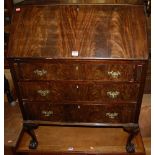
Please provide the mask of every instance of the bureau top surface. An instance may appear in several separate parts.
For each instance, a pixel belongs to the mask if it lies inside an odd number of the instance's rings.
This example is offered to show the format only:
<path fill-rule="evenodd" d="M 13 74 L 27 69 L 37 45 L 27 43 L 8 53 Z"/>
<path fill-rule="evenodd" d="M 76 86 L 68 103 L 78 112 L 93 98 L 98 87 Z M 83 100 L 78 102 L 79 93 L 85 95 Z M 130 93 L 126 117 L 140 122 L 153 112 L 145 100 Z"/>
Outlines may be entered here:
<path fill-rule="evenodd" d="M 139 4 L 143 5 L 144 4 L 144 0 L 24 0 L 24 3 L 27 4 L 56 4 L 54 3 L 59 4 Z"/>
<path fill-rule="evenodd" d="M 58 5 L 54 4 L 52 5 L 25 5 L 21 6 L 20 11 L 14 11 L 12 23 L 12 27 L 10 36 L 8 57 L 13 58 L 40 58 L 63 59 L 148 59 L 147 39 L 147 35 L 146 24 L 143 6 L 137 5 L 78 5 Z"/>

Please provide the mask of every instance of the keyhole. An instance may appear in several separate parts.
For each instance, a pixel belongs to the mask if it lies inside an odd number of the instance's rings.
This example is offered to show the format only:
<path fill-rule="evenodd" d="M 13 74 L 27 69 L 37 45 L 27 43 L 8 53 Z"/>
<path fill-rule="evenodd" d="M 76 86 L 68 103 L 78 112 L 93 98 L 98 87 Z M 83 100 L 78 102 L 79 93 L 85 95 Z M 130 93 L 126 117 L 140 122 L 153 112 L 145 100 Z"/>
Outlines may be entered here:
<path fill-rule="evenodd" d="M 78 105 L 78 109 L 80 109 L 80 105 Z"/>
<path fill-rule="evenodd" d="M 80 67 L 76 66 L 76 70 L 80 69 L 78 68 Z"/>
<path fill-rule="evenodd" d="M 76 86 L 77 90 L 79 87 L 77 84 Z"/>
<path fill-rule="evenodd" d="M 79 7 L 77 5 L 77 10 L 79 13 Z"/>
<path fill-rule="evenodd" d="M 49 107 L 53 106 L 52 105 L 52 103 L 49 103 Z"/>

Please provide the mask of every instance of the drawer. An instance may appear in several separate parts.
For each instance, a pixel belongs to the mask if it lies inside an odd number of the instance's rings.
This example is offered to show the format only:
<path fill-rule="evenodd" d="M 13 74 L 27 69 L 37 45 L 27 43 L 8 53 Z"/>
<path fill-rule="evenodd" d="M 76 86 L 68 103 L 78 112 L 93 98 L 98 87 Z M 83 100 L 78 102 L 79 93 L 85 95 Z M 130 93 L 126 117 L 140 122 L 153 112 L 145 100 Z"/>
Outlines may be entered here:
<path fill-rule="evenodd" d="M 82 71 L 82 66 L 75 64 L 70 64 L 52 63 L 54 64 L 48 63 L 50 64 L 44 63 L 31 63 L 33 64 L 25 63 L 20 63 L 18 68 L 16 68 L 17 76 L 18 74 L 18 79 L 27 80 L 75 80 L 80 79 L 79 74 L 79 70 Z"/>
<path fill-rule="evenodd" d="M 85 78 L 88 80 L 95 80 L 112 81 L 140 81 L 141 79 L 142 69 L 142 65 L 140 65 L 129 63 L 125 64 L 127 63 L 114 64 L 111 63 L 107 64 L 86 64 L 85 67 Z"/>
<path fill-rule="evenodd" d="M 126 83 L 112 84 L 105 83 L 101 84 L 91 84 L 85 87 L 88 87 L 87 96 L 89 101 L 98 101 L 115 102 L 125 102 L 123 101 L 130 102 L 136 102 L 138 97 L 140 84 L 134 83 Z M 83 93 L 85 94 L 84 91 Z"/>
<path fill-rule="evenodd" d="M 26 102 L 25 105 L 25 110 L 27 114 L 27 119 L 32 120 L 55 121 L 53 122 L 87 122 L 106 123 L 126 123 L 133 122 L 134 120 L 134 114 L 135 108 L 134 106 L 130 104 L 122 105 L 95 105 L 69 104 L 52 104 L 41 102 L 34 103 L 32 102 Z"/>
<path fill-rule="evenodd" d="M 26 100 L 37 101 L 48 101 L 48 100 L 57 102 L 58 101 L 68 102 L 73 101 L 94 101 L 119 102 L 123 101 L 132 102 L 137 101 L 137 99 L 139 91 L 139 87 L 140 85 L 136 83 L 123 83 L 119 84 L 99 83 L 100 82 L 95 83 L 75 82 L 23 82 L 19 83 L 22 96 L 22 99 Z"/>
<path fill-rule="evenodd" d="M 40 83 L 32 82 L 22 82 L 24 83 L 19 83 L 19 87 L 21 95 L 21 98 L 27 100 L 32 100 L 41 101 L 52 100 L 52 96 L 51 92 L 52 88 L 50 87 L 51 83 L 47 82 L 38 82 Z"/>
<path fill-rule="evenodd" d="M 48 63 L 50 64 L 44 63 L 45 64 L 39 63 L 31 63 L 33 64 L 25 63 L 19 63 L 19 67 L 16 67 L 16 71 L 18 79 L 21 80 L 93 80 L 112 81 L 140 81 L 141 79 L 142 69 L 142 65 L 135 64 L 129 63 L 114 64 L 110 63 L 109 64 L 103 63 L 92 63 L 90 62 L 86 63 L 82 63 L 78 62 L 80 63 Z"/>

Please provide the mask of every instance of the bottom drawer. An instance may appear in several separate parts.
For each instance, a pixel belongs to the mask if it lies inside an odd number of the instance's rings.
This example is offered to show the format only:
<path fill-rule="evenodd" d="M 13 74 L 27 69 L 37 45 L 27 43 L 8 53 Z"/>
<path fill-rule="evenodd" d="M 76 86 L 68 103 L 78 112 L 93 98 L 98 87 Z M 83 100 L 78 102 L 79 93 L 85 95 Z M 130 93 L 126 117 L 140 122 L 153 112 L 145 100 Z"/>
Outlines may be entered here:
<path fill-rule="evenodd" d="M 27 119 L 30 120 L 40 120 L 44 121 L 63 122 L 77 122 L 106 123 L 125 123 L 134 122 L 134 116 L 135 106 L 132 104 L 120 105 L 122 104 L 116 105 L 101 105 L 95 104 L 97 105 L 92 104 L 88 105 L 78 104 L 51 104 L 42 102 L 38 103 L 27 102 L 26 104 L 25 102 L 25 110 L 27 115 Z"/>

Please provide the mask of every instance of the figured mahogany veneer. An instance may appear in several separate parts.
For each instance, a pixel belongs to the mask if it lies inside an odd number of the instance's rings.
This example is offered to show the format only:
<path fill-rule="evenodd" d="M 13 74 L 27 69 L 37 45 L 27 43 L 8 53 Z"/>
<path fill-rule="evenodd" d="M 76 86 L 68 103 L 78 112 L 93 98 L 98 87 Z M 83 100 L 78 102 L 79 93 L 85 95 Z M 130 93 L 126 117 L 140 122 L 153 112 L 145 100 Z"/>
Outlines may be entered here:
<path fill-rule="evenodd" d="M 136 4 L 143 5 L 144 3 L 144 1 L 142 0 L 103 0 L 105 1 L 101 0 L 88 0 L 90 1 L 86 0 L 43 0 L 45 1 L 39 0 L 25 0 L 24 3 L 25 4 L 34 4 L 32 5 L 37 4 L 37 5 L 54 4 L 61 4 L 59 5 L 66 4 L 64 5 L 71 4 L 94 4 L 92 5 L 99 4 Z"/>
<path fill-rule="evenodd" d="M 24 106 L 27 114 L 27 119 L 30 120 L 40 120 L 58 122 L 84 122 L 86 123 L 93 122 L 104 123 L 102 122 L 109 123 L 129 123 L 134 122 L 134 114 L 135 106 L 133 105 L 128 104 L 108 105 L 95 105 L 93 104 L 89 105 L 71 104 L 57 104 L 57 105 L 44 102 L 39 102 L 35 103 L 29 102 L 25 102 Z"/>
<path fill-rule="evenodd" d="M 92 4 L 93 0 L 87 5 L 83 1 L 81 5 L 76 2 L 71 4 L 65 1 L 61 3 L 51 3 L 50 5 L 24 5 L 20 7 L 20 12 L 14 12 L 10 37 L 8 58 L 18 97 L 24 121 L 24 130 L 27 131 L 32 138 L 29 148 L 37 148 L 38 142 L 33 130 L 38 125 L 70 125 L 112 127 L 123 127 L 126 132 L 130 133 L 127 142 L 126 149 L 129 154 L 135 152 L 135 148 L 131 141 L 138 132 L 138 121 L 143 93 L 146 74 L 148 54 L 146 27 L 146 21 L 144 13 L 144 9 L 142 5 L 114 5 Z M 35 1 L 28 1 L 32 4 Z"/>
<path fill-rule="evenodd" d="M 110 64 L 110 62 L 106 62 L 104 63 L 101 61 L 95 63 L 89 62 L 82 62 L 78 61 L 78 62 L 73 61 L 69 63 L 63 62 L 65 63 L 19 63 L 16 67 L 16 73 L 18 80 L 25 80 L 23 81 L 30 80 L 46 80 L 44 81 L 51 80 L 92 80 L 113 81 L 129 81 L 133 82 L 140 81 L 141 79 L 142 70 L 143 64 L 142 62 L 128 63 L 114 63 L 113 60 Z M 118 75 L 112 76 L 114 75 L 111 75 L 116 73 Z"/>
<path fill-rule="evenodd" d="M 105 58 L 141 59 L 148 59 L 147 48 L 146 31 L 144 15 L 144 10 L 142 6 L 127 6 L 97 5 L 66 5 L 62 6 L 60 5 L 58 6 L 27 6 L 21 7 L 21 12 L 15 12 L 13 21 L 13 29 L 12 31 L 9 49 L 9 57 L 23 57 L 48 58 L 64 58 L 72 58 L 72 51 L 78 51 L 79 59 L 90 58 L 98 59 Z M 134 20 L 137 16 L 138 20 Z"/>
<path fill-rule="evenodd" d="M 23 82 L 19 84 L 20 89 L 22 96 L 21 96 L 23 100 L 38 101 L 60 101 L 64 102 L 75 101 L 103 101 L 112 102 L 125 101 L 132 102 L 130 101 L 136 102 L 137 100 L 140 85 L 136 83 L 130 84 L 131 83 L 123 84 L 112 84 L 93 82 L 88 83 L 84 82 L 70 82 L 70 84 L 67 80 L 67 82 Z"/>

